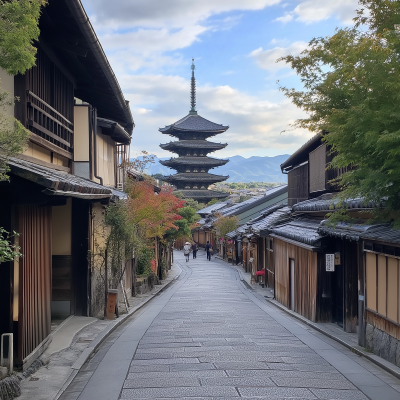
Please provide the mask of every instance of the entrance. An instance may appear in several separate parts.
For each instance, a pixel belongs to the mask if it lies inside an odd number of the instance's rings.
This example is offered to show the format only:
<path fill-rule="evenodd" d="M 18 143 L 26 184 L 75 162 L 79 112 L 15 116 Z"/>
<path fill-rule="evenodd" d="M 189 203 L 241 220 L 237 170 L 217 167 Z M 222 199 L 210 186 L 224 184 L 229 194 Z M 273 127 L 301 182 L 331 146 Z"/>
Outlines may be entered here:
<path fill-rule="evenodd" d="M 344 305 L 343 307 L 344 299 L 344 288 L 343 265 L 335 265 L 335 272 L 333 272 L 332 287 L 332 316 L 333 322 L 336 322 L 339 326 L 343 328 L 343 321 Z"/>

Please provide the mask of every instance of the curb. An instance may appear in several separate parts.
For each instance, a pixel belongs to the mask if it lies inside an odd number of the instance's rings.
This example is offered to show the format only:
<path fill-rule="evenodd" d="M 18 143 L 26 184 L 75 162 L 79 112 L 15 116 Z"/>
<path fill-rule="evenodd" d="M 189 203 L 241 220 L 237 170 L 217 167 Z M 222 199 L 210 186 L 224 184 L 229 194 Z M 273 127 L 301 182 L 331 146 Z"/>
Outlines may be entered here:
<path fill-rule="evenodd" d="M 326 331 L 316 324 L 310 321 L 298 314 L 293 312 L 282 305 L 275 300 L 269 298 L 265 298 L 266 301 L 293 317 L 313 328 L 319 332 L 341 344 L 352 351 L 354 353 L 367 359 L 387 372 L 399 379 L 400 379 L 400 368 L 376 355 L 375 354 L 366 352 L 362 347 L 358 346 L 354 346 L 345 341 L 338 337 Z"/>
<path fill-rule="evenodd" d="M 71 367 L 71 373 L 68 378 L 59 391 L 53 400 L 58 400 L 59 398 L 67 388 L 82 367 L 86 362 L 97 350 L 113 331 L 126 321 L 130 317 L 139 310 L 147 304 L 159 294 L 161 293 L 174 283 L 181 276 L 182 270 L 179 266 L 179 264 L 177 264 L 180 270 L 176 277 L 175 277 L 157 292 L 152 295 L 146 299 L 143 303 L 137 306 L 132 308 L 128 313 L 121 316 L 115 324 L 104 329 L 93 341 L 81 354 Z"/>

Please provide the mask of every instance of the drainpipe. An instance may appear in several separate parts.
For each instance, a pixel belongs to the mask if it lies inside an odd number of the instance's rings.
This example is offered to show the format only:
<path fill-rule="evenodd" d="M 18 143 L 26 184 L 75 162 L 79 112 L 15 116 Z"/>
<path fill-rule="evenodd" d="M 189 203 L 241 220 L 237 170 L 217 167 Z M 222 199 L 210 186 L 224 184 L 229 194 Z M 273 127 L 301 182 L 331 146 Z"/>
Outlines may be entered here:
<path fill-rule="evenodd" d="M 93 112 L 92 114 L 94 119 L 93 123 L 94 137 L 94 176 L 95 178 L 100 180 L 100 184 L 103 185 L 103 178 L 97 175 L 98 174 L 97 163 L 97 109 L 93 107 Z"/>

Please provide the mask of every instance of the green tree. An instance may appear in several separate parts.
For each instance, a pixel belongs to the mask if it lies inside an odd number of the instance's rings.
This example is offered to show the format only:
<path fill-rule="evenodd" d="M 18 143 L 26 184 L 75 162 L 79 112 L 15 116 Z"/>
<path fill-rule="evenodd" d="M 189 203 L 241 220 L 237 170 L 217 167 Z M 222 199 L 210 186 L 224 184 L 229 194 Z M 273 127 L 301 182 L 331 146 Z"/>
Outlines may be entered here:
<path fill-rule="evenodd" d="M 38 23 L 42 8 L 47 2 L 43 0 L 18 0 L 4 1 L 0 0 L 0 67 L 12 75 L 23 73 L 28 69 L 35 65 L 35 58 L 37 50 L 33 43 L 39 38 L 39 33 Z M 7 161 L 8 157 L 14 156 L 22 152 L 27 142 L 29 135 L 29 131 L 24 128 L 21 123 L 12 116 L 7 113 L 7 108 L 13 105 L 14 101 L 13 97 L 8 92 L 2 91 L 0 86 L 0 181 L 8 180 L 7 171 L 8 173 Z"/>
<path fill-rule="evenodd" d="M 14 259 L 22 256 L 23 255 L 19 252 L 20 248 L 18 245 L 12 244 L 11 240 L 13 236 L 19 236 L 15 231 L 11 236 L 7 231 L 0 227 L 0 263 L 4 262 L 13 261 Z"/>
<path fill-rule="evenodd" d="M 216 214 L 217 218 L 213 225 L 216 230 L 216 231 L 218 238 L 222 238 L 223 239 L 227 233 L 234 231 L 238 226 L 238 220 L 236 216 L 222 216 L 220 213 Z"/>
<path fill-rule="evenodd" d="M 40 33 L 38 24 L 42 8 L 47 2 L 43 0 L 18 0 L 4 1 L 0 0 L 0 67 L 4 69 L 10 74 L 15 75 L 19 73 L 23 74 L 28 69 L 35 65 L 35 58 L 37 50 L 33 41 L 37 41 Z"/>
<path fill-rule="evenodd" d="M 338 30 L 331 36 L 311 39 L 308 47 L 297 57 L 290 55 L 281 59 L 287 63 L 297 72 L 304 86 L 304 90 L 289 89 L 285 87 L 280 88 L 294 104 L 308 113 L 308 117 L 296 121 L 295 126 L 322 133 L 324 141 L 329 145 L 334 157 L 329 168 L 347 168 L 348 172 L 344 173 L 339 182 L 341 190 L 340 200 L 359 196 L 378 205 L 384 200 L 385 211 L 377 206 L 376 211 L 377 216 L 389 219 L 400 213 L 400 165 L 398 161 L 400 154 L 400 29 L 400 0 L 359 0 L 361 7 L 358 11 L 352 27 Z M 340 215 L 347 213 L 343 206 Z"/>

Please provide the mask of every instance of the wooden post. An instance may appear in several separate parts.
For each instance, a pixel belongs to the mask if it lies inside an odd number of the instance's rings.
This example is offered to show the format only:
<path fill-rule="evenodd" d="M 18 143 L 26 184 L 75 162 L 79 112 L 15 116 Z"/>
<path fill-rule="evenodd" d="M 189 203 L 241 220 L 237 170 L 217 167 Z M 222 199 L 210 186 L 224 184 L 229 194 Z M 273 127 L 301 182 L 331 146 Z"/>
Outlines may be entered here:
<path fill-rule="evenodd" d="M 108 292 L 108 276 L 107 259 L 107 255 L 108 253 L 106 248 L 105 253 L 105 259 L 104 263 L 105 267 L 105 275 L 104 288 L 105 292 L 104 305 L 104 319 L 108 318 L 107 317 L 107 310 Z"/>

